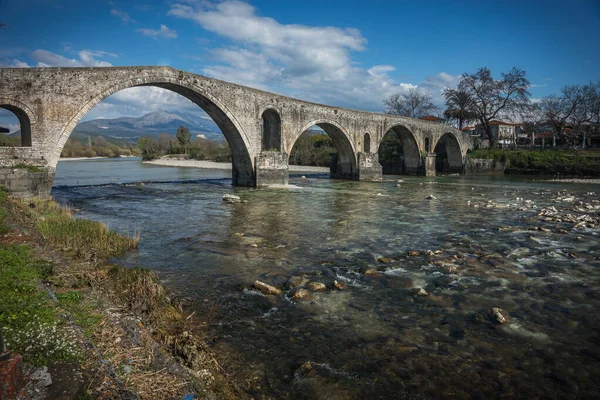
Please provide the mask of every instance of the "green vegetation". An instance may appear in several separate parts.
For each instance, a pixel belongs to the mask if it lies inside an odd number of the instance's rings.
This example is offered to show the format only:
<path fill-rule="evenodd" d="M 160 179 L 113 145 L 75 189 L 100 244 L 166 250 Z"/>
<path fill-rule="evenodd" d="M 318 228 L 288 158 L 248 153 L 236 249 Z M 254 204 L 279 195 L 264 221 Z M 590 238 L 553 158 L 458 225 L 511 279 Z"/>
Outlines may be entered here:
<path fill-rule="evenodd" d="M 3 240 L 0 244 L 0 326 L 8 347 L 24 356 L 25 361 L 34 365 L 45 365 L 54 360 L 77 359 L 81 356 L 75 333 L 72 328 L 60 315 L 60 309 L 53 303 L 42 285 L 42 281 L 48 279 L 53 270 L 53 265 L 36 259 L 28 246 L 21 244 L 7 244 Z M 5 224 L 7 201 L 4 192 L 0 191 L 0 224 L 5 232 L 7 228 Z"/>
<path fill-rule="evenodd" d="M 4 133 L 0 133 L 0 146 L 13 147 L 17 147 L 21 146 L 21 140 L 20 136 L 10 136 Z"/>
<path fill-rule="evenodd" d="M 335 148 L 332 140 L 328 135 L 323 133 L 311 134 L 304 133 L 297 140 L 291 152 L 289 160 L 290 164 L 296 165 L 317 166 L 330 166 L 331 153 L 337 153 L 337 149 Z"/>
<path fill-rule="evenodd" d="M 150 160 L 159 158 L 165 155 L 175 155 L 200 160 L 208 160 L 220 162 L 231 162 L 231 151 L 227 142 L 201 138 L 192 139 L 189 130 L 183 126 L 178 129 L 176 136 L 165 133 L 158 135 L 157 139 L 150 137 L 142 137 L 138 143 L 138 148 L 144 160 Z"/>
<path fill-rule="evenodd" d="M 15 165 L 11 168 L 23 169 L 27 169 L 30 173 L 31 172 L 35 173 L 44 172 L 44 169 L 40 168 L 40 167 L 28 165 L 21 163 Z"/>
<path fill-rule="evenodd" d="M 34 199 L 35 208 L 23 207 L 24 211 L 36 220 L 36 226 L 46 239 L 55 246 L 67 252 L 75 258 L 91 261 L 103 260 L 117 255 L 125 251 L 136 247 L 140 237 L 125 237 L 111 231 L 103 223 L 81 219 L 73 218 L 71 212 L 67 209 L 50 200 Z"/>
<path fill-rule="evenodd" d="M 102 136 L 95 137 L 95 139 L 88 135 L 83 144 L 82 141 L 74 138 L 69 138 L 60 156 L 64 158 L 85 157 L 114 157 L 138 155 L 139 154 L 135 146 L 115 139 L 106 139 Z"/>
<path fill-rule="evenodd" d="M 479 149 L 469 153 L 466 157 L 473 158 L 492 159 L 498 161 L 508 161 L 508 168 L 518 170 L 534 170 L 543 173 L 553 174 L 558 173 L 568 175 L 579 175 L 596 176 L 600 175 L 600 157 L 596 154 L 592 152 L 582 152 L 563 150 L 551 150 L 537 151 L 486 149 Z"/>

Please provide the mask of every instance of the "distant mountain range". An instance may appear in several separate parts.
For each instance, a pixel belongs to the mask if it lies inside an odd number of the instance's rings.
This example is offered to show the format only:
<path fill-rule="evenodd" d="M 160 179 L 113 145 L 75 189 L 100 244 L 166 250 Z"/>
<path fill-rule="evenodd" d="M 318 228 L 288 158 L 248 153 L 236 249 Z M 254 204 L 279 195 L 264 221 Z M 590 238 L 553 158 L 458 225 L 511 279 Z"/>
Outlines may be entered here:
<path fill-rule="evenodd" d="M 223 138 L 221 131 L 212 119 L 184 112 L 177 112 L 157 111 L 138 117 L 124 117 L 113 119 L 97 119 L 79 123 L 75 128 L 73 132 L 73 137 L 79 137 L 88 135 L 93 136 L 101 136 L 130 141 L 136 141 L 143 136 L 157 136 L 161 133 L 175 134 L 180 125 L 184 125 L 191 131 L 192 135 L 203 134 L 206 138 L 217 139 Z"/>

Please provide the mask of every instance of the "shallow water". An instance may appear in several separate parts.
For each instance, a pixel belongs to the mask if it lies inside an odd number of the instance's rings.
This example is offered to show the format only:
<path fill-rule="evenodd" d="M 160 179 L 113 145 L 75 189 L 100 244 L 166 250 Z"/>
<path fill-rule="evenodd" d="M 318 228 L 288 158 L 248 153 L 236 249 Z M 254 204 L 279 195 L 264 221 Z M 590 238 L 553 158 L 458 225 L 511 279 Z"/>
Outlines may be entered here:
<path fill-rule="evenodd" d="M 597 229 L 572 229 L 573 223 L 544 222 L 537 212 L 550 205 L 572 212 L 573 203 L 556 202 L 567 191 L 586 204 L 599 199 L 599 185 L 552 183 L 504 177 L 387 177 L 383 184 L 331 180 L 324 176 L 290 177 L 297 190 L 233 188 L 227 172 L 145 166 L 134 160 L 59 162 L 54 197 L 81 210 L 80 216 L 101 221 L 118 231 L 141 234 L 140 247 L 117 261 L 123 264 L 144 266 L 159 271 L 162 282 L 181 298 L 186 298 L 211 347 L 248 393 L 255 398 L 357 399 L 374 398 L 592 398 L 599 390 L 595 377 L 600 371 L 600 272 L 600 243 Z M 329 286 L 325 292 L 312 292 L 312 300 L 292 301 L 288 295 L 266 297 L 250 289 L 255 279 L 283 288 L 289 277 L 301 274 Z M 489 317 L 492 306 L 508 311 L 510 321 L 502 326 Z M 238 194 L 246 203 L 226 204 L 221 200 L 224 193 Z M 347 283 L 348 290 L 331 290 L 333 280 Z M 369 267 L 381 272 L 373 277 L 362 273 Z M 425 288 L 427 296 L 415 295 L 417 288 Z M 420 256 L 406 256 L 411 249 L 421 252 Z M 425 250 L 441 250 L 440 254 L 426 255 Z M 145 185 L 121 183 L 144 181 Z M 541 227 L 550 231 L 526 229 Z M 425 200 L 431 193 L 436 200 Z"/>

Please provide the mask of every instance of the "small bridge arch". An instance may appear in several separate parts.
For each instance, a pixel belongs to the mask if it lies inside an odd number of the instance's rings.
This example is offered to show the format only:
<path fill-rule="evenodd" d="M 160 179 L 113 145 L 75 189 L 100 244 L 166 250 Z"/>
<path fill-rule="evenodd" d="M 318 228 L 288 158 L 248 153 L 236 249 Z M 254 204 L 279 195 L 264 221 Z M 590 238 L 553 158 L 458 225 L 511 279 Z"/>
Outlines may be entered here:
<path fill-rule="evenodd" d="M 338 151 L 337 156 L 333 157 L 330 169 L 330 174 L 332 178 L 349 179 L 356 179 L 358 170 L 357 161 L 357 151 L 354 142 L 344 127 L 330 119 L 323 118 L 316 119 L 304 124 L 294 135 L 290 144 L 289 149 L 290 153 L 296 142 L 303 133 L 313 126 L 317 126 L 325 132 L 332 139 L 334 146 Z"/>
<path fill-rule="evenodd" d="M 463 167 L 463 151 L 459 140 L 453 132 L 446 132 L 440 136 L 433 147 L 433 151 L 436 155 L 435 162 L 435 172 L 461 172 Z"/>

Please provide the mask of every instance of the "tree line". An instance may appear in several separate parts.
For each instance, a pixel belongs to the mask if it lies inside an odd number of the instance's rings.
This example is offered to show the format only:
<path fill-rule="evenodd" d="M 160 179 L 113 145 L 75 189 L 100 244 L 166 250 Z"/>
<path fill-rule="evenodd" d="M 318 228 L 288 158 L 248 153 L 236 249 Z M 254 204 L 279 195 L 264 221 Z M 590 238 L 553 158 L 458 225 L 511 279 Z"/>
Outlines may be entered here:
<path fill-rule="evenodd" d="M 165 133 L 160 133 L 156 139 L 149 136 L 140 138 L 138 145 L 143 160 L 150 160 L 158 158 L 165 155 L 174 154 L 180 154 L 193 159 L 202 160 L 209 160 L 221 162 L 231 162 L 232 158 L 230 148 L 227 142 L 201 138 L 197 138 L 192 141 L 192 136 L 188 128 L 184 126 L 180 126 L 177 130 L 176 135 Z"/>
<path fill-rule="evenodd" d="M 532 101 L 529 90 L 531 86 L 525 71 L 515 67 L 502 74 L 500 79 L 495 79 L 488 67 L 482 67 L 472 74 L 463 73 L 456 89 L 444 89 L 445 108 L 442 112 L 433 102 L 431 95 L 416 88 L 411 89 L 406 92 L 392 95 L 383 102 L 387 113 L 401 115 L 414 118 L 421 118 L 428 115 L 434 115 L 452 122 L 460 129 L 469 122 L 478 122 L 483 128 L 492 149 L 498 146 L 498 131 L 492 129 L 491 121 L 502 119 L 522 122 L 528 134 L 542 131 L 551 128 L 553 136 L 553 147 L 559 141 L 572 146 L 585 142 L 587 136 L 600 134 L 600 81 L 582 85 L 568 85 L 563 87 L 559 95 L 549 95 L 538 101 Z"/>
<path fill-rule="evenodd" d="M 88 157 L 112 157 L 131 156 L 140 155 L 136 148 L 133 144 L 120 141 L 108 140 L 101 136 L 94 137 L 88 136 L 84 139 L 69 138 L 61 153 L 61 157 L 65 158 Z"/>

